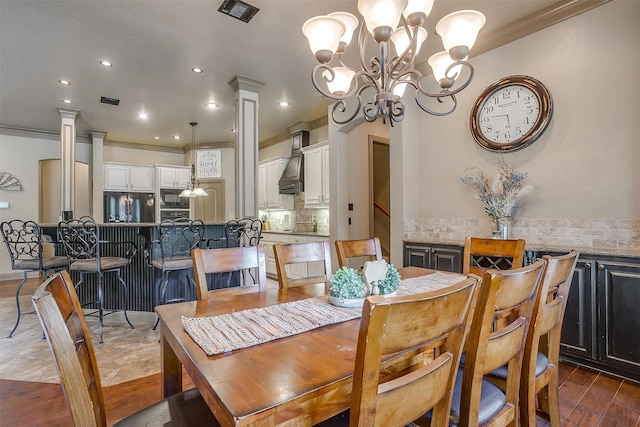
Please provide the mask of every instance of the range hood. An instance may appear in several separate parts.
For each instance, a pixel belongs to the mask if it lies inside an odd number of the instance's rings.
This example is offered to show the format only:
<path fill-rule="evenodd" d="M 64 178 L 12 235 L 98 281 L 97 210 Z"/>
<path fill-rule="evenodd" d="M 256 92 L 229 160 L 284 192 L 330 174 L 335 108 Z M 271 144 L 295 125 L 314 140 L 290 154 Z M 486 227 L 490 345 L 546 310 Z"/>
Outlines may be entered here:
<path fill-rule="evenodd" d="M 280 194 L 296 194 L 304 191 L 304 166 L 303 155 L 301 149 L 309 145 L 309 139 L 308 124 L 301 122 L 289 128 L 292 135 L 292 152 L 289 160 L 278 183 Z"/>

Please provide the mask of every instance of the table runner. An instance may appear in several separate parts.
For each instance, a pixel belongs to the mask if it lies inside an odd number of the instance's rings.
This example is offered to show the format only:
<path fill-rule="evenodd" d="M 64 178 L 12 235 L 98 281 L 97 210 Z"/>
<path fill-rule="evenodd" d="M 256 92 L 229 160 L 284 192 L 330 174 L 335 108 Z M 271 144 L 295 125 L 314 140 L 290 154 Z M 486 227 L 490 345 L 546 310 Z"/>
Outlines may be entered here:
<path fill-rule="evenodd" d="M 182 316 L 184 329 L 208 356 L 248 347 L 311 330 L 324 326 L 359 318 L 363 308 L 346 308 L 333 306 L 328 301 L 327 295 L 284 303 L 271 306 L 255 308 L 216 316 L 193 318 Z M 431 291 L 454 285 L 464 280 L 466 276 L 453 273 L 436 272 L 425 276 L 402 280 L 396 295 L 401 296 Z"/>

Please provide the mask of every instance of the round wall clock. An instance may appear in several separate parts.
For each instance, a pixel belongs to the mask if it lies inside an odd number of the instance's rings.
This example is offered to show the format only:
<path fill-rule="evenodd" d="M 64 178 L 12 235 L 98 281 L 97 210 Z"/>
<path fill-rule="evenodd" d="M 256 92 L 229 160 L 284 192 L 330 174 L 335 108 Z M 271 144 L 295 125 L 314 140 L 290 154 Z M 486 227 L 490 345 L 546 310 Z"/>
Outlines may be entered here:
<path fill-rule="evenodd" d="M 500 80 L 485 89 L 473 106 L 470 119 L 471 132 L 476 142 L 485 149 L 497 152 L 507 152 L 521 149 L 531 144 L 544 132 L 552 117 L 553 107 L 551 95 L 545 86 L 539 81 L 531 77 L 519 75 L 515 75 Z"/>

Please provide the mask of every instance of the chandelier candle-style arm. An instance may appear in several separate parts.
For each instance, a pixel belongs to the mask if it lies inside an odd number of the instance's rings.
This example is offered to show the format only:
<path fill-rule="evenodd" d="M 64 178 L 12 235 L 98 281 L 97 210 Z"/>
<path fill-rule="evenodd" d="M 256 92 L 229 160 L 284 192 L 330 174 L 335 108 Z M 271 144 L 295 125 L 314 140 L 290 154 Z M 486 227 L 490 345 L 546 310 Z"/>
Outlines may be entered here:
<path fill-rule="evenodd" d="M 339 124 L 344 124 L 354 119 L 361 108 L 365 119 L 370 122 L 382 117 L 383 123 L 389 121 L 391 125 L 403 119 L 406 107 L 402 98 L 407 87 L 413 87 L 415 101 L 422 110 L 435 116 L 443 116 L 453 112 L 457 105 L 455 95 L 466 88 L 473 79 L 474 71 L 467 58 L 486 19 L 480 12 L 467 10 L 452 13 L 442 18 L 436 26 L 436 32 L 442 39 L 445 51 L 432 56 L 428 62 L 434 71 L 434 77 L 440 87 L 438 91 L 431 92 L 426 88 L 427 80 L 414 66 L 421 47 L 427 38 L 427 30 L 422 28 L 433 5 L 433 0 L 358 0 L 357 8 L 364 18 L 359 29 L 357 47 L 359 51 L 360 68 L 353 68 L 344 63 L 343 54 L 347 49 L 354 31 L 358 24 L 358 18 L 346 12 L 335 12 L 328 15 L 309 19 L 303 26 L 303 32 L 308 39 L 310 47 L 319 62 L 312 72 L 312 83 L 321 94 L 336 101 L 332 109 L 332 119 Z M 367 41 L 372 38 L 379 46 L 379 55 L 366 60 Z M 466 81 L 457 81 L 464 67 L 469 70 Z M 427 106 L 427 99 L 436 99 L 437 110 Z M 331 66 L 331 62 L 336 56 L 340 66 Z M 445 110 L 441 105 L 446 103 L 450 107 Z M 347 111 L 355 106 L 355 111 Z"/>

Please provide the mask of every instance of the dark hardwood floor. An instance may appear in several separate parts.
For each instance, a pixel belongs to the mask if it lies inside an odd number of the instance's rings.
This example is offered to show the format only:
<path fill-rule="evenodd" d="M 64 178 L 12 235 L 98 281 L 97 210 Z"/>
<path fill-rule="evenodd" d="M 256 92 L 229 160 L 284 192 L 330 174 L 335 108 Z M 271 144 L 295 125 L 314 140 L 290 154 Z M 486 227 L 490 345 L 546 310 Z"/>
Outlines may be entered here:
<path fill-rule="evenodd" d="M 630 382 L 567 364 L 560 364 L 559 392 L 562 426 L 571 427 L 640 427 L 640 386 Z M 0 380 L 0 426 L 68 426 L 72 424 L 60 384 Z M 112 425 L 119 420 L 161 399 L 160 373 L 139 379 L 104 388 L 105 401 L 108 425 Z M 15 287 L 19 281 L 0 282 L 0 297 L 12 297 L 15 293 Z M 27 295 L 37 288 L 37 281 L 31 281 L 23 287 L 21 294 Z M 184 388 L 193 387 L 193 383 L 186 372 L 183 372 Z M 541 426 L 547 425 L 544 421 L 539 420 Z"/>

